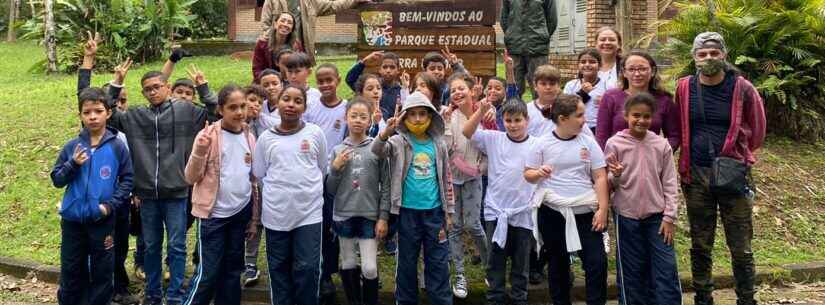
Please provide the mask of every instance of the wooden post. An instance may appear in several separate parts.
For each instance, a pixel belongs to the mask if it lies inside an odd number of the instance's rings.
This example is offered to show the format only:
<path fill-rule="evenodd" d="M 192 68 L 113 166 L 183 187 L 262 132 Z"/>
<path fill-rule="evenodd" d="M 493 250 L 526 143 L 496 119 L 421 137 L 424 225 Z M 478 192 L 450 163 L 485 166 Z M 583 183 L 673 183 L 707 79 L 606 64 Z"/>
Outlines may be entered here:
<path fill-rule="evenodd" d="M 14 24 L 16 20 L 16 17 L 19 4 L 19 0 L 9 0 L 9 14 L 7 42 L 16 42 L 16 33 L 14 29 Z"/>
<path fill-rule="evenodd" d="M 57 72 L 57 66 L 55 28 L 53 14 L 53 0 L 44 0 L 45 8 L 45 43 L 47 59 L 47 72 L 52 73 Z"/>

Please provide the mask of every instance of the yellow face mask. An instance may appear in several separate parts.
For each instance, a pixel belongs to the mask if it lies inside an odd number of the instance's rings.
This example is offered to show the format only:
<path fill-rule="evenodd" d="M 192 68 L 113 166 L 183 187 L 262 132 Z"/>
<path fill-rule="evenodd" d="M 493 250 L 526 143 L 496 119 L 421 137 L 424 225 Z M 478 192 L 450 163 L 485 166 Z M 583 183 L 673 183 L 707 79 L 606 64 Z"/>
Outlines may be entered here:
<path fill-rule="evenodd" d="M 417 124 L 413 123 L 409 120 L 404 120 L 404 123 L 407 129 L 414 135 L 418 137 L 423 136 L 426 132 L 431 122 L 431 118 L 427 118 L 426 120 L 421 123 Z"/>

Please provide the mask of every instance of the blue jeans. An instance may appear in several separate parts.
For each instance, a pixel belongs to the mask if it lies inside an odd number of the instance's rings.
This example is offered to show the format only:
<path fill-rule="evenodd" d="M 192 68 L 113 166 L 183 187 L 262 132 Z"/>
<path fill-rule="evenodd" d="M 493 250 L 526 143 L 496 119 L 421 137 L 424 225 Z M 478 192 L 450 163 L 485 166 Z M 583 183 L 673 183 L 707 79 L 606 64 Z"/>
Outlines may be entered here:
<path fill-rule="evenodd" d="M 196 304 L 203 304 L 208 305 L 214 298 L 214 304 L 218 305 L 229 304 L 241 304 L 241 291 L 240 276 L 244 269 L 244 249 L 245 233 L 252 214 L 251 202 L 243 209 L 231 217 L 221 218 L 200 219 L 198 227 L 198 246 L 199 263 L 191 279 L 188 296 L 185 305 Z"/>
<path fill-rule="evenodd" d="M 60 275 L 57 297 L 59 305 L 79 304 L 104 305 L 109 304 L 113 294 L 114 247 L 113 237 L 115 221 L 114 214 L 96 222 L 87 224 L 65 220 L 61 220 Z"/>
<path fill-rule="evenodd" d="M 441 206 L 428 210 L 419 210 L 403 208 L 399 211 L 398 234 L 399 241 L 397 259 L 396 290 L 395 294 L 398 305 L 418 304 L 418 283 L 417 264 L 420 251 L 423 246 L 425 284 L 429 303 L 435 305 L 452 305 L 453 297 L 450 285 L 450 277 L 449 262 L 450 252 L 446 235 L 443 240 L 439 240 L 439 232 L 446 226 L 444 213 Z"/>
<path fill-rule="evenodd" d="M 322 222 L 299 227 L 289 231 L 277 231 L 266 229 L 266 250 L 270 281 L 270 294 L 271 304 L 317 305 L 319 301 L 319 287 L 321 267 L 321 256 Z"/>
<path fill-rule="evenodd" d="M 677 305 L 682 303 L 682 295 L 680 281 L 678 276 L 675 251 L 673 246 L 665 244 L 662 236 L 659 231 L 663 218 L 663 214 L 656 214 L 642 220 L 635 220 L 615 214 L 615 221 L 617 228 L 617 281 L 621 288 L 619 292 L 626 304 L 640 304 Z"/>
<path fill-rule="evenodd" d="M 186 198 L 162 200 L 143 199 L 141 206 L 141 217 L 144 242 L 146 247 L 144 258 L 144 270 L 146 274 L 146 282 L 145 295 L 149 297 L 158 298 L 162 297 L 162 288 L 161 284 L 162 274 L 161 260 L 162 256 L 162 246 L 164 238 L 164 225 L 166 229 L 167 245 L 167 255 L 169 259 L 170 279 L 166 294 L 167 302 L 183 302 L 184 292 L 182 288 L 184 277 L 186 254 L 186 235 L 187 213 Z"/>

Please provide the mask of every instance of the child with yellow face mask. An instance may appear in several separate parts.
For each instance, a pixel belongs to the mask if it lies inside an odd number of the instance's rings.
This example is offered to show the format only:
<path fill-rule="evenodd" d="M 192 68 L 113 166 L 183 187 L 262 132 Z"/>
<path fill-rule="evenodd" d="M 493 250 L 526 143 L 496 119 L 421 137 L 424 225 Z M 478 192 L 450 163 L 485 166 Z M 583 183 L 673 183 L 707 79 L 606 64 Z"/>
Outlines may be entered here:
<path fill-rule="evenodd" d="M 387 126 L 373 143 L 371 151 L 381 158 L 388 158 L 390 163 L 390 180 L 391 221 L 398 221 L 399 239 L 396 284 L 396 301 L 405 304 L 418 304 L 417 272 L 416 264 L 422 246 L 424 250 L 426 289 L 431 304 L 453 304 L 449 278 L 449 249 L 447 239 L 447 231 L 451 224 L 451 217 L 454 211 L 454 205 L 447 146 L 443 139 L 445 127 L 444 121 L 428 98 L 420 92 L 415 92 L 406 99 L 402 108 L 395 111 L 395 116 L 387 120 Z"/>

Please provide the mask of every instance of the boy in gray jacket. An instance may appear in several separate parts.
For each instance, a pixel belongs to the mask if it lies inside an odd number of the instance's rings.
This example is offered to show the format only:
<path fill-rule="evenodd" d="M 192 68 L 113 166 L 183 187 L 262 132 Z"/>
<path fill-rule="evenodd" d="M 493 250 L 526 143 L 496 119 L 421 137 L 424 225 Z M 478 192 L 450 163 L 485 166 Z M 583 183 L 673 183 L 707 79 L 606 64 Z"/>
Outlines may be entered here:
<path fill-rule="evenodd" d="M 452 295 L 449 280 L 449 250 L 447 238 L 447 229 L 451 227 L 451 217 L 454 212 L 454 205 L 448 158 L 448 148 L 443 139 L 444 123 L 442 118 L 426 96 L 416 91 L 408 97 L 400 111 L 396 111 L 396 116 L 387 120 L 387 126 L 373 143 L 371 151 L 381 158 L 389 158 L 391 213 L 398 216 L 399 239 L 395 297 L 398 305 L 418 304 L 417 263 L 420 249 L 424 247 L 425 283 L 430 303 L 436 305 L 452 305 Z"/>

